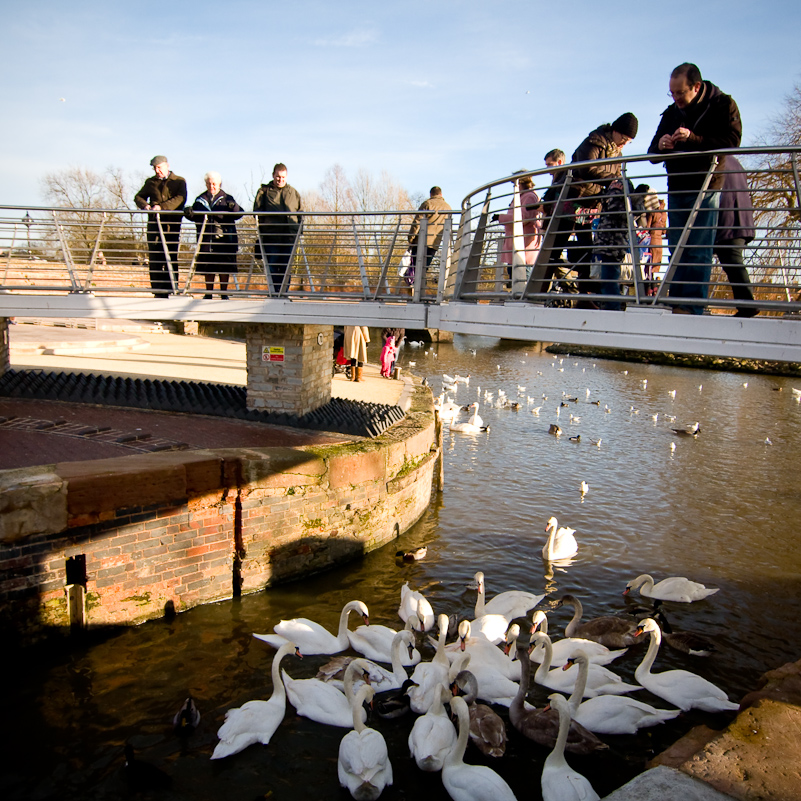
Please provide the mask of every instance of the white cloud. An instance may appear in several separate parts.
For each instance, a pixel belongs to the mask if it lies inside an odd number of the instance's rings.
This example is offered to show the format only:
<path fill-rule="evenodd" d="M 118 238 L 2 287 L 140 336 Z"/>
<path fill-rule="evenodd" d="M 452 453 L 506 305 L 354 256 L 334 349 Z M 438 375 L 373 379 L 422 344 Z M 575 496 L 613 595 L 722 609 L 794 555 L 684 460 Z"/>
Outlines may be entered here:
<path fill-rule="evenodd" d="M 327 47 L 358 48 L 368 46 L 378 41 L 378 32 L 374 29 L 357 29 L 334 37 L 320 38 L 314 41 L 315 46 Z"/>

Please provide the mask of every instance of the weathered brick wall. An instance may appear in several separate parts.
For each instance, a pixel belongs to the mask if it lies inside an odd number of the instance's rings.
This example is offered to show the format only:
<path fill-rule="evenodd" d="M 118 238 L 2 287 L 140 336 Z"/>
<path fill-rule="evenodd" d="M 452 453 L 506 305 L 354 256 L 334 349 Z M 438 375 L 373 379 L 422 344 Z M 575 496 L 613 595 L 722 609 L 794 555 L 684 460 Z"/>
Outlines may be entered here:
<path fill-rule="evenodd" d="M 303 415 L 327 403 L 331 397 L 331 374 L 333 347 L 333 327 L 320 325 L 270 324 L 254 324 L 247 327 L 246 342 L 248 382 L 247 387 L 247 406 L 251 409 L 260 409 Z"/>
<path fill-rule="evenodd" d="M 10 365 L 9 356 L 10 350 L 8 328 L 8 319 L 4 317 L 0 317 L 0 377 L 8 370 Z"/>
<path fill-rule="evenodd" d="M 418 388 L 410 414 L 378 439 L 333 447 L 300 449 L 278 448 L 162 453 L 0 472 L 0 632 L 16 641 L 29 642 L 52 627 L 69 626 L 65 589 L 68 559 L 85 559 L 85 583 L 88 625 L 129 624 L 221 599 L 322 570 L 388 542 L 420 518 L 430 499 L 437 447 L 429 390 Z"/>

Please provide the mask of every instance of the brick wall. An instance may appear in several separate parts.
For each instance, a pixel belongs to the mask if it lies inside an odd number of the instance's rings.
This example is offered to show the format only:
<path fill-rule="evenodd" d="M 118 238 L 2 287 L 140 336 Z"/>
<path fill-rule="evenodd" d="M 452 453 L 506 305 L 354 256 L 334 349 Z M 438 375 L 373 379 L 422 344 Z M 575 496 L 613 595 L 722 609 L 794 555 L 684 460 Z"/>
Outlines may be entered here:
<path fill-rule="evenodd" d="M 331 397 L 331 374 L 333 355 L 333 326 L 289 324 L 255 324 L 247 326 L 246 336 L 248 385 L 247 383 L 247 406 L 251 409 L 259 409 L 303 415 L 327 403 Z"/>
<path fill-rule="evenodd" d="M 82 584 L 86 587 L 86 620 L 90 626 L 131 624 L 238 594 L 256 591 L 275 582 L 297 578 L 358 556 L 393 539 L 420 518 L 429 503 L 438 452 L 429 390 L 418 387 L 409 414 L 378 439 L 325 448 L 194 451 L 145 455 L 0 472 L 0 630 L 10 641 L 26 643 L 69 624 L 65 592 L 68 559 L 86 566 Z"/>

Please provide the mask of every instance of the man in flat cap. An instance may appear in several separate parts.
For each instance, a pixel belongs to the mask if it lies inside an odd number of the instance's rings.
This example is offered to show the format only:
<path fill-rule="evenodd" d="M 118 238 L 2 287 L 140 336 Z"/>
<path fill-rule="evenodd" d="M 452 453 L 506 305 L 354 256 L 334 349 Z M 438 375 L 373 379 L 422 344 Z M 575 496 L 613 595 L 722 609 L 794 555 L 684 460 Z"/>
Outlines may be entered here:
<path fill-rule="evenodd" d="M 170 276 L 170 265 L 176 279 L 178 272 L 178 253 L 181 221 L 187 198 L 187 188 L 185 179 L 172 173 L 165 155 L 154 156 L 150 163 L 154 170 L 154 175 L 146 180 L 143 186 L 134 199 L 138 208 L 148 211 L 147 236 L 151 287 L 156 297 L 168 297 L 174 288 Z"/>

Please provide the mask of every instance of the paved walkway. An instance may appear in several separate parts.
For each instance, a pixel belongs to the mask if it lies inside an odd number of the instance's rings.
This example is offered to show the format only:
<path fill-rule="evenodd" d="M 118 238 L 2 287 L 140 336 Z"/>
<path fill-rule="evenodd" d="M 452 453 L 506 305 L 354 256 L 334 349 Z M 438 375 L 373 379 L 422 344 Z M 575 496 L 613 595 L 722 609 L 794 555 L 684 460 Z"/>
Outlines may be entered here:
<path fill-rule="evenodd" d="M 51 401 L 0 398 L 0 469 L 104 458 L 164 449 L 290 446 L 337 443 L 353 439 L 352 435 L 295 429 L 230 419 Z M 118 321 L 117 331 L 106 331 L 18 322 L 9 326 L 11 369 L 184 380 L 245 386 L 247 379 L 244 342 L 153 332 L 154 327 L 132 321 L 126 326 Z M 366 365 L 363 382 L 349 382 L 342 373 L 332 378 L 333 397 L 391 405 L 403 405 L 410 392 L 410 383 L 381 378 L 377 366 Z"/>

